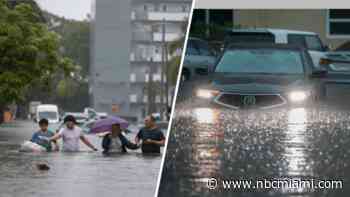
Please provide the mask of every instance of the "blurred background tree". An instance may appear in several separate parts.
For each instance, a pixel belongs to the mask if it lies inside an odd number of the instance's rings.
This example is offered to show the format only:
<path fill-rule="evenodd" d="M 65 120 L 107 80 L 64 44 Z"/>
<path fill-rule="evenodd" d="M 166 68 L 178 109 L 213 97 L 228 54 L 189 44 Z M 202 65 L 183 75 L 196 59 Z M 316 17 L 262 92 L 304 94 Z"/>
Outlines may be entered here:
<path fill-rule="evenodd" d="M 17 103 L 23 101 L 27 92 L 31 90 L 31 86 L 35 84 L 44 84 L 48 86 L 51 78 L 59 71 L 65 74 L 71 73 L 75 66 L 68 58 L 64 58 L 59 52 L 60 44 L 58 34 L 51 31 L 42 19 L 42 15 L 32 8 L 31 3 L 21 3 L 16 5 L 10 4 L 4 0 L 0 0 L 0 89 L 0 110 L 5 106 L 11 103 Z"/>

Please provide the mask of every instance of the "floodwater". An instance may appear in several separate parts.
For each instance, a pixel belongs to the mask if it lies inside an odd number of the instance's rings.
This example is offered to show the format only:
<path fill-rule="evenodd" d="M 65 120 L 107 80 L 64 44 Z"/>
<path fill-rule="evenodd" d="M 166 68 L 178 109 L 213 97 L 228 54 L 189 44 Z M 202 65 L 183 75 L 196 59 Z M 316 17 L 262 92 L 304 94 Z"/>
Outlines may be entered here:
<path fill-rule="evenodd" d="M 17 122 L 16 124 L 8 125 L 2 125 L 0 128 L 0 197 L 38 197 L 42 196 L 49 197 L 69 197 L 82 196 L 86 197 L 107 196 L 121 196 L 125 197 L 142 196 L 153 196 L 156 188 L 158 174 L 161 162 L 161 156 L 150 156 L 142 155 L 140 150 L 134 151 L 129 151 L 128 154 L 120 154 L 109 157 L 102 156 L 100 145 L 102 139 L 95 136 L 87 136 L 100 151 L 96 152 L 90 151 L 85 145 L 81 144 L 82 151 L 78 153 L 65 153 L 61 152 L 47 153 L 26 153 L 18 152 L 19 145 L 25 140 L 30 138 L 31 134 L 36 128 L 36 124 L 29 122 Z M 36 163 L 48 163 L 50 171 L 39 171 L 36 167 Z M 126 135 L 129 139 L 133 139 L 135 133 Z"/>
<path fill-rule="evenodd" d="M 225 109 L 198 107 L 196 99 L 183 97 L 177 104 L 171 129 L 159 192 L 160 197 L 172 196 L 176 197 L 199 196 L 197 197 L 214 196 L 264 197 L 269 196 L 318 197 L 350 197 L 350 111 L 326 108 L 298 108 L 255 111 L 237 111 Z M 337 181 L 343 185 L 325 189 L 305 186 L 299 187 L 288 185 L 277 188 L 232 188 L 228 189 L 223 186 L 221 180 L 249 180 L 254 184 L 259 180 L 304 180 L 317 182 L 322 181 Z M 217 187 L 210 189 L 207 184 L 211 178 L 217 179 Z"/>

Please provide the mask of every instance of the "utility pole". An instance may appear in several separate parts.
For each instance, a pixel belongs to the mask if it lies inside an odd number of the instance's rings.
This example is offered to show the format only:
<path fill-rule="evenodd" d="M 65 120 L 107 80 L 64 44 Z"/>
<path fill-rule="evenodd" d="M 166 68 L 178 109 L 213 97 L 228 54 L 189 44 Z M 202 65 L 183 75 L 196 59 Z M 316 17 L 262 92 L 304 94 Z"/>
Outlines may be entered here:
<path fill-rule="evenodd" d="M 206 31 L 205 33 L 207 38 L 209 38 L 210 34 L 210 28 L 209 30 L 210 20 L 210 10 L 206 9 L 205 12 L 205 17 Z"/>
<path fill-rule="evenodd" d="M 165 83 L 165 90 L 166 96 L 165 109 L 166 117 L 168 117 L 168 113 L 169 101 L 169 82 L 168 75 L 169 71 L 168 64 L 168 46 L 166 43 L 165 48 L 165 55 L 166 53 L 165 60 L 165 74 L 166 78 Z"/>
<path fill-rule="evenodd" d="M 160 94 L 161 100 L 160 98 L 161 104 L 160 110 L 161 118 L 165 117 L 164 116 L 164 103 L 165 105 L 164 98 L 164 76 L 166 64 L 165 59 L 167 54 L 166 53 L 166 48 L 165 31 L 165 20 L 163 17 L 162 24 L 162 54 L 161 61 L 162 59 L 161 68 L 161 81 L 160 90 Z"/>
<path fill-rule="evenodd" d="M 148 78 L 148 82 L 146 86 L 147 87 L 148 105 L 148 114 L 151 114 L 156 112 L 155 99 L 155 94 L 156 92 L 154 87 L 153 78 L 154 69 L 152 65 L 153 61 L 153 59 L 152 57 L 149 66 Z"/>

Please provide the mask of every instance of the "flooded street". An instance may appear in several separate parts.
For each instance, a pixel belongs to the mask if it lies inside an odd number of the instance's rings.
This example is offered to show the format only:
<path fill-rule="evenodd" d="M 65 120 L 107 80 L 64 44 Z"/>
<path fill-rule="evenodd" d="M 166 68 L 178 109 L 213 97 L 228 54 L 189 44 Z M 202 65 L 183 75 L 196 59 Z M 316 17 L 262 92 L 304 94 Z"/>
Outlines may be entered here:
<path fill-rule="evenodd" d="M 350 172 L 350 111 L 324 108 L 301 108 L 248 111 L 238 111 L 226 109 L 206 108 L 198 108 L 195 99 L 182 99 L 180 94 L 180 100 L 176 106 L 175 116 L 172 125 L 160 188 L 159 196 L 197 196 L 242 196 L 246 197 L 257 196 L 298 196 L 302 197 L 345 196 L 350 196 L 349 182 Z M 266 188 L 236 188 L 226 189 L 220 185 L 220 180 L 248 180 L 253 181 L 264 180 L 287 180 L 291 179 L 320 181 L 325 180 L 336 180 L 342 182 L 342 188 L 325 189 L 302 187 L 298 188 L 284 187 L 276 189 Z M 216 189 L 209 189 L 207 183 L 209 178 L 215 178 L 219 181 Z"/>
<path fill-rule="evenodd" d="M 107 196 L 153 196 L 156 187 L 157 179 L 161 161 L 161 156 L 146 156 L 142 155 L 140 150 L 134 151 L 129 150 L 127 154 L 104 157 L 101 152 L 101 138 L 89 135 L 88 137 L 99 150 L 98 152 L 91 152 L 81 143 L 81 148 L 82 152 L 76 153 L 64 153 L 60 152 L 52 153 L 26 153 L 18 152 L 19 145 L 25 140 L 30 139 L 32 132 L 36 131 L 37 125 L 31 122 L 26 122 L 20 121 L 15 124 L 0 125 L 0 185 L 1 197 L 37 197 L 42 196 L 59 197 L 63 196 L 72 197 L 77 195 L 86 197 Z M 46 162 L 50 167 L 50 171 L 38 171 L 35 165 L 40 162 Z M 133 141 L 136 131 L 126 136 Z"/>

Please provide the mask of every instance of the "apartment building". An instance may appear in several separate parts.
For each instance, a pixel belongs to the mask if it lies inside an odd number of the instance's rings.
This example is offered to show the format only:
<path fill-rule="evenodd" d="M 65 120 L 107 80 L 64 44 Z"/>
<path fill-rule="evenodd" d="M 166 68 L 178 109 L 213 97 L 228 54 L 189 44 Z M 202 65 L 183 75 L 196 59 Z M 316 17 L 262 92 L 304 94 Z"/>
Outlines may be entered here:
<path fill-rule="evenodd" d="M 113 114 L 141 119 L 149 112 L 149 106 L 151 102 L 154 106 L 154 111 L 159 112 L 166 109 L 165 102 L 166 94 L 162 88 L 166 82 L 166 77 L 163 75 L 165 70 L 165 61 L 170 60 L 172 56 L 165 49 L 165 43 L 169 43 L 178 39 L 184 36 L 186 26 L 192 2 L 191 0 L 125 0 L 121 1 L 109 0 L 98 0 L 93 3 L 92 22 L 92 42 L 91 53 L 92 63 L 90 77 L 90 89 L 92 104 L 98 111 L 104 111 Z M 148 90 L 152 84 L 152 91 Z"/>

